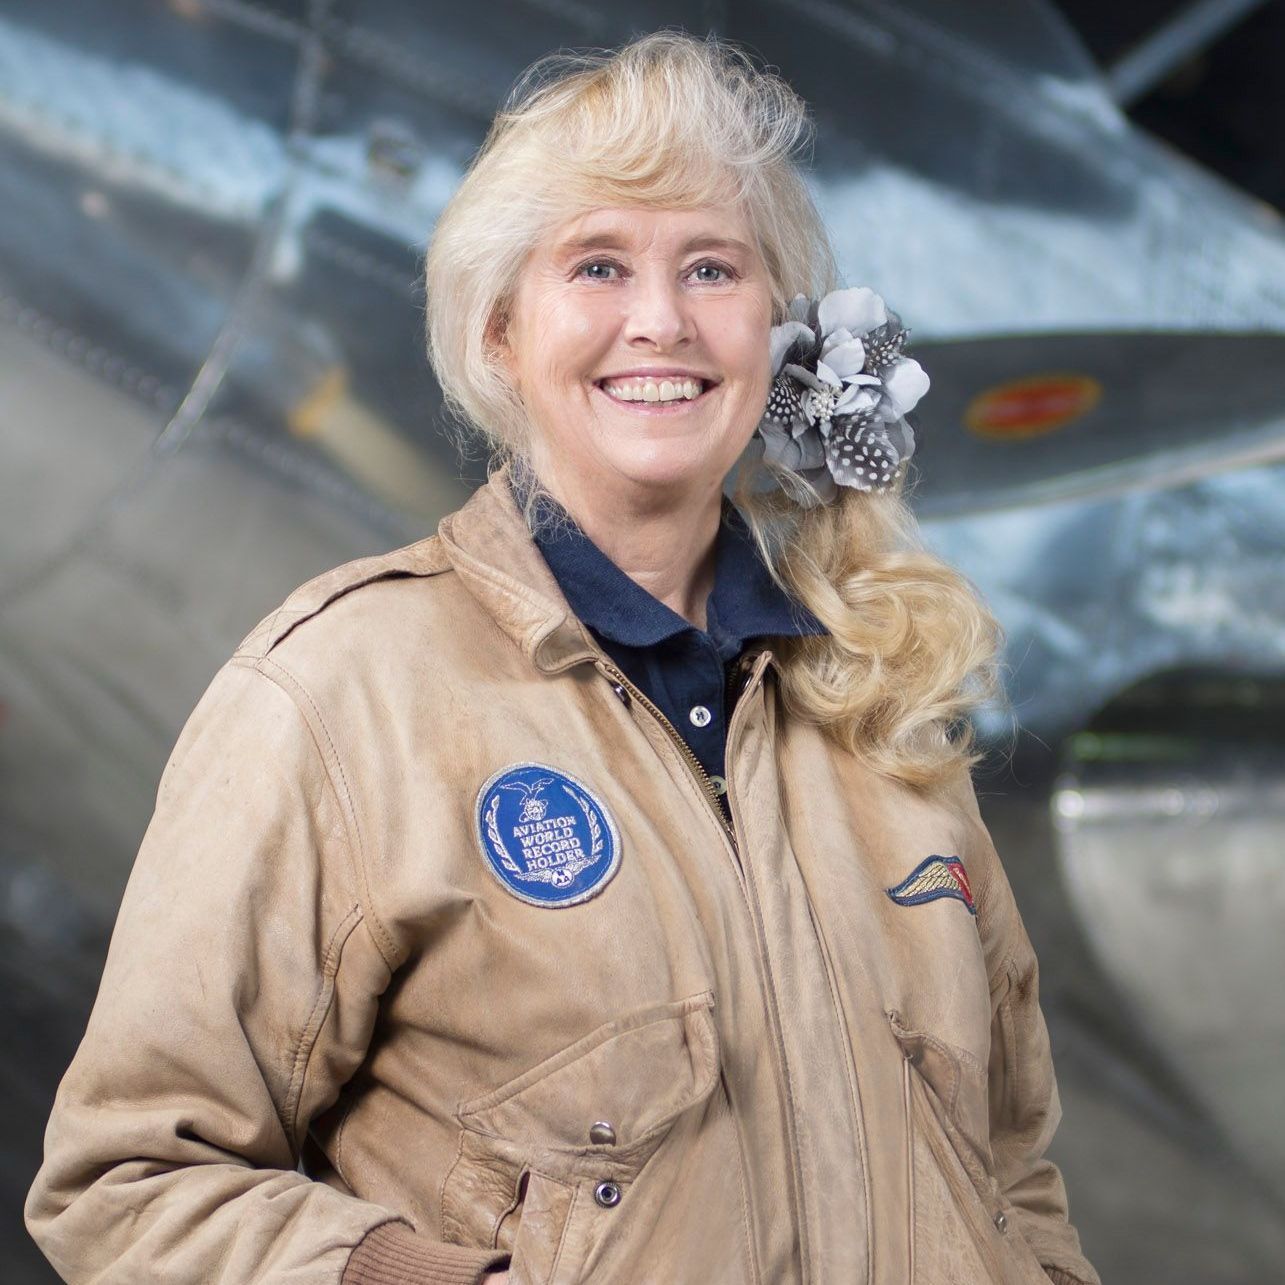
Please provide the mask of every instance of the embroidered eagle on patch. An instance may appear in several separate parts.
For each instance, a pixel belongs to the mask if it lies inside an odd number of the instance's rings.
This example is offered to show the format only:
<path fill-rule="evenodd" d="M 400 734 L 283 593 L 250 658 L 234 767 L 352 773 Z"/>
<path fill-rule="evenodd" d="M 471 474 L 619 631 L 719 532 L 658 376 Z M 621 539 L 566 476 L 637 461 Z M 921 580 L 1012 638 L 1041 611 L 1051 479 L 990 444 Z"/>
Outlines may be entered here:
<path fill-rule="evenodd" d="M 964 902 L 971 915 L 977 913 L 968 877 L 962 861 L 958 856 L 945 857 L 933 854 L 924 860 L 900 883 L 885 890 L 892 901 L 901 906 L 915 906 L 943 898 L 954 898 Z"/>

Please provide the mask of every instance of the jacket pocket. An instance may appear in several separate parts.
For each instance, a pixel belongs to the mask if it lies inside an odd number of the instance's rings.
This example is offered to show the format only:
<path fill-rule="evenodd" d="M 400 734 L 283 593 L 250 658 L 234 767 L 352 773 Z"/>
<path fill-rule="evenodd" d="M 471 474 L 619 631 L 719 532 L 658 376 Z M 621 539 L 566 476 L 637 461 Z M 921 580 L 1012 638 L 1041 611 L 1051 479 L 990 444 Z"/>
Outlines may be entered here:
<path fill-rule="evenodd" d="M 991 1169 L 985 1125 L 979 1135 L 976 1101 L 985 1102 L 984 1070 L 972 1065 L 968 1055 L 925 1032 L 908 1028 L 896 1012 L 887 1013 L 901 1053 L 905 1123 L 909 1254 L 912 1285 L 972 1285 L 983 1280 L 1001 1285 L 1047 1285 L 1047 1278 L 1025 1246 L 1014 1243 L 1020 1236 L 1011 1220 L 1011 1209 Z M 980 1076 L 981 1084 L 969 1083 Z"/>
<path fill-rule="evenodd" d="M 592 1269 L 595 1279 L 630 1279 L 611 1262 L 626 1258 L 625 1241 L 647 1242 L 647 1229 L 668 1215 L 665 1193 L 644 1179 L 658 1150 L 677 1132 L 676 1148 L 696 1166 L 711 1146 L 740 1166 L 736 1129 L 720 1088 L 720 1063 L 711 992 L 645 1007 L 606 1024 L 506 1084 L 459 1107 L 460 1142 L 456 1160 L 442 1188 L 443 1235 L 459 1243 L 495 1245 L 510 1252 L 514 1285 L 550 1285 L 581 1280 Z M 738 1196 L 736 1228 L 743 1238 L 745 1218 Z"/>

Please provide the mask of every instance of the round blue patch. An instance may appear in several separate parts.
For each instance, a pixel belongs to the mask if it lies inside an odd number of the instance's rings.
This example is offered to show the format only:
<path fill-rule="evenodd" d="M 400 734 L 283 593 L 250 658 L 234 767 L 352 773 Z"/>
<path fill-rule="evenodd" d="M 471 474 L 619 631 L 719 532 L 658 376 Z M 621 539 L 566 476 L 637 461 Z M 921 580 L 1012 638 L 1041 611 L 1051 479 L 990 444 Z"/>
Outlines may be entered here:
<path fill-rule="evenodd" d="M 529 904 L 554 907 L 577 904 L 593 896 L 614 876 L 620 862 L 620 845 L 615 823 L 599 798 L 575 777 L 542 764 L 524 763 L 502 768 L 483 785 L 477 801 L 477 837 L 491 870 L 510 893 Z"/>

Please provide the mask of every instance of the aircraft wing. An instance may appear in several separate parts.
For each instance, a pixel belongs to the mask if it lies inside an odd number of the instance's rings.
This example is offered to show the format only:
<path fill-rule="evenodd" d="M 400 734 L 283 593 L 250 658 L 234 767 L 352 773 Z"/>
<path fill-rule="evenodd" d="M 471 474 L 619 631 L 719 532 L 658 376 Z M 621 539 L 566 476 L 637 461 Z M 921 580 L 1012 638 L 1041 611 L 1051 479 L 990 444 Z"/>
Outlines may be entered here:
<path fill-rule="evenodd" d="M 932 386 L 913 419 L 924 461 L 922 476 L 912 475 L 916 509 L 924 517 L 948 517 L 1083 498 L 1103 498 L 1129 490 L 1178 485 L 1220 471 L 1285 459 L 1285 333 L 1257 331 L 1232 333 L 1148 332 L 1053 333 L 912 344 L 912 351 L 931 376 Z"/>

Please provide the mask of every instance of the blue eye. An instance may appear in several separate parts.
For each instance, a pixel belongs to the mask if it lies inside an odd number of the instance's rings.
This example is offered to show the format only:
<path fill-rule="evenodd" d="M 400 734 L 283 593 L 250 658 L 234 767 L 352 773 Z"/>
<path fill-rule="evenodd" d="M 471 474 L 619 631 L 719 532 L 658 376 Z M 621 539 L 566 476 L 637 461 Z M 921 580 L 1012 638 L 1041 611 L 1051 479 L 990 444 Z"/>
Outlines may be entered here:
<path fill-rule="evenodd" d="M 610 272 L 618 270 L 618 265 L 606 260 L 593 260 L 582 264 L 578 270 L 579 274 L 587 277 L 592 280 L 611 280 Z"/>
<path fill-rule="evenodd" d="M 705 262 L 696 266 L 692 271 L 693 275 L 708 272 L 720 274 L 719 276 L 712 276 L 696 277 L 703 284 L 716 284 L 721 280 L 730 279 L 732 274 L 730 269 L 725 265 L 715 262 Z"/>

